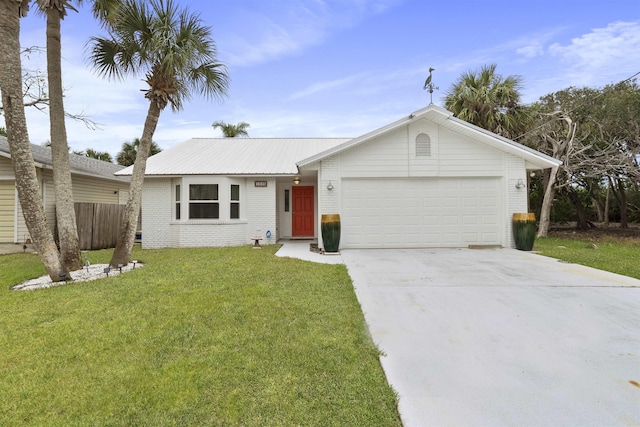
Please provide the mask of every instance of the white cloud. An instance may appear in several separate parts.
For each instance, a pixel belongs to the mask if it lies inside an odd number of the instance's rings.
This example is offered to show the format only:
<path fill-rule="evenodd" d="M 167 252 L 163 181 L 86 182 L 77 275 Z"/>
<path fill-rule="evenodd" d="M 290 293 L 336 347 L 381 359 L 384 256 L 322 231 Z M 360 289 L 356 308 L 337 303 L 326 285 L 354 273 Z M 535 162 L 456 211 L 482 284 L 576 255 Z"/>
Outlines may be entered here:
<path fill-rule="evenodd" d="M 640 51 L 640 22 L 614 22 L 603 28 L 598 28 L 589 33 L 573 39 L 569 45 L 563 46 L 558 43 L 551 45 L 548 51 L 553 55 L 558 56 L 569 62 L 575 63 L 579 65 L 602 66 L 618 60 L 632 60 L 637 63 L 637 55 Z M 635 58 L 627 58 L 630 54 Z"/>
<path fill-rule="evenodd" d="M 364 80 L 369 73 L 364 72 L 353 75 L 333 80 L 314 83 L 303 89 L 292 94 L 289 98 L 291 100 L 295 100 L 317 94 L 318 93 L 330 90 L 334 90 L 338 88 L 348 86 L 355 82 Z"/>
<path fill-rule="evenodd" d="M 549 54 L 562 60 L 567 66 L 567 71 L 577 83 L 586 85 L 593 84 L 599 76 L 607 75 L 611 76 L 611 80 L 616 80 L 640 71 L 638 60 L 640 56 L 640 21 L 630 22 L 617 21 L 603 28 L 597 28 L 588 33 L 572 39 L 570 44 L 566 45 L 555 43 L 549 47 Z"/>
<path fill-rule="evenodd" d="M 544 48 L 541 43 L 537 41 L 533 41 L 532 43 L 526 46 L 516 49 L 516 53 L 527 58 L 533 58 L 542 55 L 544 52 Z"/>
<path fill-rule="evenodd" d="M 547 29 L 531 34 L 527 34 L 523 36 L 507 42 L 497 47 L 497 49 L 509 52 L 515 50 L 516 54 L 526 59 L 536 58 L 545 54 L 545 46 L 552 40 L 560 34 L 566 31 L 566 27 L 557 27 L 555 28 Z"/>

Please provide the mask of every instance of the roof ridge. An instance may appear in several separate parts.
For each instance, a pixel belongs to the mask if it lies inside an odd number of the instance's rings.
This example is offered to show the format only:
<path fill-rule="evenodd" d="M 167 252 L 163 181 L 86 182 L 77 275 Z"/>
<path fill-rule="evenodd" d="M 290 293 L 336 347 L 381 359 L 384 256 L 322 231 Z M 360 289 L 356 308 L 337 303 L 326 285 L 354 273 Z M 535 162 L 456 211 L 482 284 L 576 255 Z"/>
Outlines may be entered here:
<path fill-rule="evenodd" d="M 265 140 L 269 139 L 274 140 L 280 140 L 303 139 L 327 140 L 336 139 L 353 139 L 353 137 L 238 137 L 240 138 L 232 137 L 194 137 L 189 140 L 203 140 L 207 139 L 216 140 L 236 140 L 240 141 L 245 140 Z"/>

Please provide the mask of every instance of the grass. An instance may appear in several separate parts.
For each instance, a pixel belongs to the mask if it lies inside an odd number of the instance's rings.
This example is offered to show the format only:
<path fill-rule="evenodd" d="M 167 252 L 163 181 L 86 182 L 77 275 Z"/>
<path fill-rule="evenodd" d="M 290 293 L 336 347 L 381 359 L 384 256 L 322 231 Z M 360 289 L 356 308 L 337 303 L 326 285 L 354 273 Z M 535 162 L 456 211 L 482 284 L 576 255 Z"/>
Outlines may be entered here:
<path fill-rule="evenodd" d="M 36 256 L 28 254 L 0 255 L 0 426 L 37 425 L 42 426 L 131 425 L 176 426 L 197 425 L 252 426 L 311 425 L 334 426 L 355 425 L 400 426 L 395 394 L 386 381 L 378 359 L 380 353 L 370 339 L 345 266 L 323 265 L 273 256 L 278 246 L 268 246 L 258 252 L 249 247 L 137 251 L 133 255 L 146 265 L 122 276 L 34 291 L 11 291 L 8 287 L 45 273 Z M 89 253 L 91 263 L 106 263 L 110 257 L 110 250 Z"/>
<path fill-rule="evenodd" d="M 604 237 L 594 239 L 557 237 L 536 238 L 534 249 L 544 255 L 573 263 L 584 265 L 611 272 L 635 278 L 640 279 L 640 243 L 639 239 Z"/>

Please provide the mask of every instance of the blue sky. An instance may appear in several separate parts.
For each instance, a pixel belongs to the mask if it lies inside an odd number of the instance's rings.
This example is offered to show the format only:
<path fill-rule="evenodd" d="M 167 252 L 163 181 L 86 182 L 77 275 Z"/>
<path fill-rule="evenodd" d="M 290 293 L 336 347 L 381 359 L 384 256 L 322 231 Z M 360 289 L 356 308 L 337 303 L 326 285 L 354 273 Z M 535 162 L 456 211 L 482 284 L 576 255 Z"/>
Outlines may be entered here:
<path fill-rule="evenodd" d="M 445 92 L 462 73 L 495 62 L 501 75 L 522 75 L 524 101 L 529 103 L 548 93 L 574 85 L 597 87 L 623 80 L 640 71 L 640 0 L 533 0 L 529 2 L 457 0 L 434 2 L 426 0 L 177 0 L 198 14 L 211 29 L 218 48 L 218 59 L 227 65 L 231 81 L 228 97 L 220 102 L 193 97 L 178 114 L 167 108 L 161 116 L 154 140 L 164 149 L 193 137 L 218 137 L 222 135 L 210 125 L 215 121 L 248 122 L 250 137 L 356 137 L 428 105 L 430 95 L 422 89 L 429 67 L 435 68 L 433 80 L 440 89 L 433 94 L 435 104 L 442 105 Z M 85 44 L 90 35 L 104 35 L 86 6 L 72 13 L 63 22 L 63 67 L 66 109 L 73 114 L 83 112 L 101 125 L 99 130 L 88 130 L 82 123 L 67 122 L 69 146 L 77 150 L 91 148 L 116 154 L 123 142 L 140 136 L 148 105 L 140 90 L 144 88 L 142 76 L 114 83 L 97 77 L 87 64 Z M 22 46 L 45 45 L 45 18 L 32 13 L 22 21 Z M 29 109 L 27 115 L 31 141 L 39 144 L 48 140 L 48 115 Z M 45 70 L 43 55 L 31 55 L 28 67 Z"/>

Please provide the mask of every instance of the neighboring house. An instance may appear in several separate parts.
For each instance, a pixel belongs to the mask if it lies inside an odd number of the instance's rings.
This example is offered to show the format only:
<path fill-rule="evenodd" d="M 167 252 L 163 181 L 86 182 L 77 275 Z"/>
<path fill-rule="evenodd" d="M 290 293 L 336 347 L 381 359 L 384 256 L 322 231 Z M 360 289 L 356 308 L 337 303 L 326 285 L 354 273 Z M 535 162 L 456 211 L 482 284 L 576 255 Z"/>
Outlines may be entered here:
<path fill-rule="evenodd" d="M 130 178 L 114 176 L 115 172 L 122 170 L 122 166 L 78 155 L 70 154 L 70 161 L 74 202 L 118 204 L 125 204 L 127 200 Z M 15 187 L 15 180 L 8 143 L 5 137 L 0 136 L 0 243 L 6 243 L 10 242 L 17 243 L 22 242 L 29 237 Z M 32 144 L 32 150 L 42 194 L 48 225 L 53 231 L 55 227 L 55 197 L 53 185 L 53 174 L 50 148 Z"/>
<path fill-rule="evenodd" d="M 317 238 L 321 247 L 321 214 L 341 215 L 341 248 L 466 247 L 470 245 L 494 245 L 512 247 L 511 218 L 513 213 L 528 212 L 527 178 L 529 171 L 549 168 L 559 164 L 557 160 L 456 118 L 447 110 L 431 105 L 393 123 L 354 139 L 192 139 L 151 157 L 147 164 L 142 206 L 142 245 L 147 248 L 245 245 L 257 234 L 271 244 L 281 238 Z M 131 167 L 116 173 L 122 175 L 131 174 Z"/>

